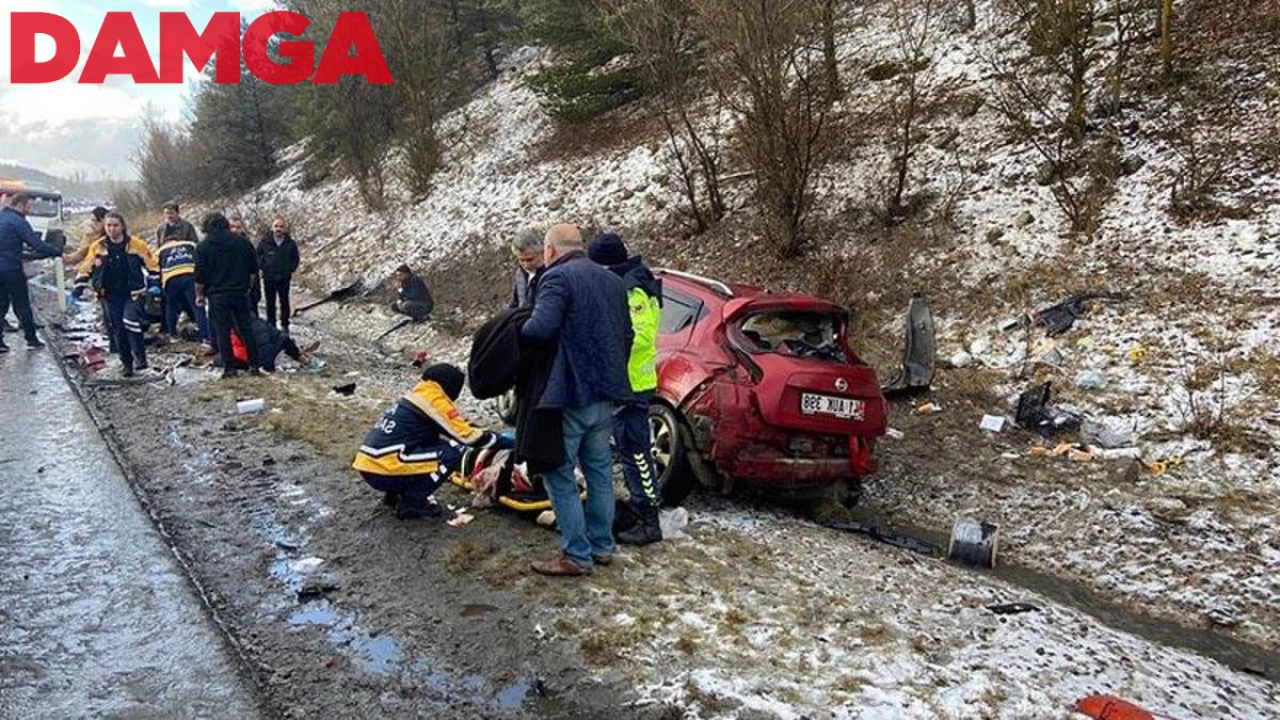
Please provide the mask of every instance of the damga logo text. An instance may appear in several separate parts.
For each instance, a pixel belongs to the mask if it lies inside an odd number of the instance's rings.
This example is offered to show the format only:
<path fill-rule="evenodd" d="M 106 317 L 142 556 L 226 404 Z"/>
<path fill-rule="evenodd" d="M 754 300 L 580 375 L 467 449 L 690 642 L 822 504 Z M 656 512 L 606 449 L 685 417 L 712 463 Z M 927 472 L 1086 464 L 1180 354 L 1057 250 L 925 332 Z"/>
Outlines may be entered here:
<path fill-rule="evenodd" d="M 182 84 L 184 55 L 200 72 L 215 57 L 215 82 L 225 85 L 240 82 L 241 54 L 248 71 L 266 83 L 285 85 L 311 80 L 314 84 L 334 84 L 343 75 L 362 76 L 371 84 L 390 84 L 394 82 L 366 12 L 342 12 L 339 16 L 317 65 L 315 42 L 283 39 L 274 44 L 278 60 L 267 51 L 276 35 L 300 37 L 312 22 L 301 14 L 279 10 L 259 16 L 248 27 L 242 38 L 239 12 L 215 12 L 203 32 L 198 32 L 184 12 L 160 12 L 159 60 L 157 69 L 134 19 L 130 12 L 107 12 L 77 81 L 82 84 L 101 84 L 111 75 L 127 75 L 139 84 Z M 76 69 L 81 53 L 81 40 L 75 26 L 61 15 L 38 12 L 12 12 L 10 37 L 11 81 L 16 84 L 54 83 L 69 76 Z M 37 63 L 36 38 L 42 34 L 54 40 L 54 57 Z"/>

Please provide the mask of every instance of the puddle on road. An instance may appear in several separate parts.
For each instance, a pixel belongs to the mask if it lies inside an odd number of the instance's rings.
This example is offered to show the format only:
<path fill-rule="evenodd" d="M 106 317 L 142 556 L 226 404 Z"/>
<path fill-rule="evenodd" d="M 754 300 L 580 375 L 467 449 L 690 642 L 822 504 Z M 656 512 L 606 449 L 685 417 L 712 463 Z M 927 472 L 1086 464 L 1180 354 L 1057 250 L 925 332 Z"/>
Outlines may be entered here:
<path fill-rule="evenodd" d="M 374 677 L 404 676 L 418 679 L 444 702 L 458 698 L 482 701 L 503 712 L 516 712 L 524 705 L 532 688 L 531 682 L 522 678 L 500 687 L 483 676 L 474 673 L 453 677 L 437 670 L 428 658 L 409 655 L 395 635 L 369 629 L 361 622 L 357 613 L 344 609 L 325 597 L 302 601 L 298 601 L 298 593 L 325 575 L 324 564 L 303 552 L 307 539 L 272 520 L 261 522 L 256 530 L 276 553 L 268 568 L 268 575 L 285 591 L 270 602 L 273 611 L 287 613 L 285 621 L 300 632 L 322 632 L 326 643 L 345 654 L 355 667 Z M 463 617 L 474 617 L 497 611 L 497 606 L 476 603 L 464 605 L 460 611 Z"/>

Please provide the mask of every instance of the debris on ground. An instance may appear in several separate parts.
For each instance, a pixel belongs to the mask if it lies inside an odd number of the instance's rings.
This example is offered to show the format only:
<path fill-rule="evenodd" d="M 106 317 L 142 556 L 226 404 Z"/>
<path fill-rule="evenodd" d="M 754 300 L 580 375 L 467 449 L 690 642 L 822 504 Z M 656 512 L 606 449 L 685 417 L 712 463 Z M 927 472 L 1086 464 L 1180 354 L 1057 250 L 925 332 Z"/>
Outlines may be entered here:
<path fill-rule="evenodd" d="M 980 429 L 987 432 L 998 433 L 1002 432 L 1006 421 L 1006 417 L 995 415 L 984 415 L 979 425 Z"/>
<path fill-rule="evenodd" d="M 1170 470 L 1181 467 L 1185 464 L 1183 458 L 1176 456 L 1172 456 L 1148 463 L 1147 467 L 1150 473 L 1154 476 L 1159 476 L 1163 475 Z"/>
<path fill-rule="evenodd" d="M 1040 611 L 1040 607 L 1029 603 L 1021 602 L 1013 602 L 990 605 L 986 606 L 986 609 L 997 615 L 1006 615 L 1019 614 L 1036 611 Z"/>
<path fill-rule="evenodd" d="M 357 386 L 355 382 L 332 386 L 333 392 L 346 397 L 354 396 Z"/>
<path fill-rule="evenodd" d="M 980 521 L 970 517 L 960 517 L 955 521 L 949 542 L 947 556 L 950 560 L 977 567 L 995 567 L 998 549 L 999 528 L 997 524 Z"/>
<path fill-rule="evenodd" d="M 263 412 L 266 408 L 264 398 L 255 399 L 240 401 L 236 405 L 238 414 L 250 414 Z"/>
<path fill-rule="evenodd" d="M 898 374 L 882 386 L 882 393 L 887 396 L 901 395 L 925 391 L 930 388 L 935 373 L 936 357 L 936 330 L 933 317 L 926 299 L 917 292 L 909 303 L 905 324 L 905 343 L 902 366 Z"/>
<path fill-rule="evenodd" d="M 683 506 L 659 511 L 659 523 L 663 540 L 670 540 L 681 539 L 687 537 L 684 531 L 689 522 L 689 513 Z"/>
<path fill-rule="evenodd" d="M 1062 368 L 1066 361 L 1066 357 L 1059 347 L 1057 342 L 1051 338 L 1044 338 L 1035 345 L 1032 350 L 1032 356 L 1033 362 L 1058 369 Z"/>
<path fill-rule="evenodd" d="M 905 438 L 905 433 L 897 428 L 890 427 L 886 429 L 886 436 L 892 439 L 897 440 L 901 440 Z"/>
<path fill-rule="evenodd" d="M 455 528 L 464 526 L 475 520 L 475 516 L 464 511 L 455 514 L 455 516 L 446 522 L 450 526 Z"/>
<path fill-rule="evenodd" d="M 1084 370 L 1076 376 L 1075 383 L 1076 387 L 1087 390 L 1101 389 L 1107 385 L 1107 377 L 1097 370 Z"/>
<path fill-rule="evenodd" d="M 1127 701 L 1112 695 L 1092 695 L 1079 699 L 1075 706 L 1075 710 L 1097 720 L 1155 720 L 1155 715 Z"/>
<path fill-rule="evenodd" d="M 1132 434 L 1116 430 L 1104 424 L 1095 422 L 1084 422 L 1081 427 L 1081 437 L 1086 443 L 1105 449 L 1115 449 L 1132 447 L 1136 442 Z"/>
<path fill-rule="evenodd" d="M 1130 364 L 1136 367 L 1145 363 L 1149 357 L 1149 352 L 1147 348 L 1140 344 L 1133 344 L 1127 352 L 1126 356 Z"/>
<path fill-rule="evenodd" d="M 1062 302 L 1035 310 L 1029 310 L 1020 318 L 1006 325 L 1003 329 L 1006 333 L 1021 329 L 1033 327 L 1045 327 L 1048 337 L 1055 337 L 1068 331 L 1078 319 L 1083 318 L 1088 311 L 1087 302 L 1094 300 L 1123 300 L 1126 296 L 1120 293 L 1086 291 L 1071 296 Z"/>
<path fill-rule="evenodd" d="M 1063 432 L 1074 430 L 1080 427 L 1082 419 L 1079 415 L 1059 408 L 1053 408 L 1048 406 L 1052 391 L 1051 382 L 1046 382 L 1022 393 L 1018 398 L 1015 423 L 1020 427 L 1036 432 L 1047 437 Z"/>
<path fill-rule="evenodd" d="M 941 412 L 940 406 L 933 402 L 927 402 L 918 406 L 914 409 L 912 414 L 919 416 L 935 414 Z"/>

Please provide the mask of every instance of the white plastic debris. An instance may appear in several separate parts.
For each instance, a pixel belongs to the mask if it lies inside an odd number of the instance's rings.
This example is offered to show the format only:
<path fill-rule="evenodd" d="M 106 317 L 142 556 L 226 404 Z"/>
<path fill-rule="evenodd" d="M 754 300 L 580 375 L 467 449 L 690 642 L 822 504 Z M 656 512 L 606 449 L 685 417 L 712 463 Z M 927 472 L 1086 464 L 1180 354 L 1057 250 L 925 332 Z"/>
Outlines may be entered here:
<path fill-rule="evenodd" d="M 980 423 L 980 429 L 984 431 L 995 433 L 1001 433 L 1006 422 L 1006 418 L 1002 416 L 992 415 L 984 415 Z"/>
<path fill-rule="evenodd" d="M 453 518 L 447 521 L 447 524 L 453 527 L 461 527 L 472 522 L 475 518 L 475 516 L 465 512 L 458 512 Z"/>
<path fill-rule="evenodd" d="M 1078 374 L 1074 382 L 1078 388 L 1089 390 L 1100 389 L 1106 386 L 1107 382 L 1107 377 L 1097 370 L 1085 370 Z"/>
<path fill-rule="evenodd" d="M 241 401 L 237 402 L 237 412 L 240 414 L 249 414 L 263 412 L 266 408 L 264 398 Z"/>
<path fill-rule="evenodd" d="M 886 436 L 892 439 L 896 440 L 900 440 L 905 438 L 905 433 L 902 431 L 895 428 L 890 427 L 886 429 Z"/>
<path fill-rule="evenodd" d="M 681 539 L 687 537 L 684 531 L 689 521 L 689 512 L 682 506 L 667 510 L 659 511 L 659 523 L 663 540 Z"/>
<path fill-rule="evenodd" d="M 951 366 L 955 368 L 966 368 L 972 365 L 974 359 L 972 355 L 965 351 L 961 350 L 952 355 L 950 359 Z"/>
<path fill-rule="evenodd" d="M 321 557 L 310 557 L 292 562 L 289 566 L 291 571 L 301 574 L 308 574 L 315 571 L 324 561 Z"/>

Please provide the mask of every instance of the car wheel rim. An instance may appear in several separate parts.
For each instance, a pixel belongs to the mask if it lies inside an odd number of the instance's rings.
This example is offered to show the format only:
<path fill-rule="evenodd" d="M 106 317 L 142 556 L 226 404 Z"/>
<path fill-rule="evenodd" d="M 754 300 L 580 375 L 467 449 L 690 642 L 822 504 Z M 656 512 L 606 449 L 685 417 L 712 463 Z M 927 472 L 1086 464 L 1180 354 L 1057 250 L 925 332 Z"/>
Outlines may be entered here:
<path fill-rule="evenodd" d="M 650 417 L 651 443 L 652 453 L 659 478 L 664 479 L 671 462 L 674 438 L 673 428 L 659 416 Z"/>

